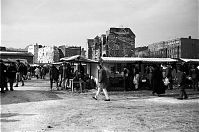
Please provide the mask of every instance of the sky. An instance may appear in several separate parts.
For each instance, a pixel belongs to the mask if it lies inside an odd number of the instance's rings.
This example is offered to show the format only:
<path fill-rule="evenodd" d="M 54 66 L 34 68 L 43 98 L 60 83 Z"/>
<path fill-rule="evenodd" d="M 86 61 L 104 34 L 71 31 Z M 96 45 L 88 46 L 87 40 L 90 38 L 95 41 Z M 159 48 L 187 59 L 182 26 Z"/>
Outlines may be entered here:
<path fill-rule="evenodd" d="M 136 36 L 135 43 L 136 47 L 145 46 L 152 43 L 183 37 L 193 36 L 191 38 L 199 38 L 198 0 L 1 0 L 1 46 L 17 48 L 24 48 L 28 45 L 37 43 L 42 45 L 51 46 L 53 45 L 58 46 L 62 45 L 75 46 L 81 46 L 87 49 L 87 39 L 91 39 L 102 34 L 105 34 L 107 30 L 112 27 L 127 27 L 131 29 Z"/>

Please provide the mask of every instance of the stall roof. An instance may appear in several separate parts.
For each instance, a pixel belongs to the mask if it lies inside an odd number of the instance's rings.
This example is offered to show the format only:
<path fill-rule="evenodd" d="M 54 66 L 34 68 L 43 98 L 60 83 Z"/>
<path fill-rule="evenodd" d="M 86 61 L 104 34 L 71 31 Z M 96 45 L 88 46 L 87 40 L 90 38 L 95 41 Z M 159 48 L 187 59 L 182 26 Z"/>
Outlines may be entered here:
<path fill-rule="evenodd" d="M 61 61 L 72 62 L 78 62 L 91 63 L 98 63 L 98 61 L 93 60 L 85 58 L 80 55 L 74 55 L 76 56 L 66 57 L 60 59 Z"/>
<path fill-rule="evenodd" d="M 199 59 L 189 59 L 185 58 L 181 58 L 179 59 L 185 62 L 199 62 Z"/>
<path fill-rule="evenodd" d="M 176 62 L 177 60 L 169 58 L 148 58 L 132 57 L 102 57 L 101 60 L 102 58 L 102 62 L 109 63 L 125 63 L 140 62 Z"/>
<path fill-rule="evenodd" d="M 10 55 L 17 56 L 15 55 L 26 56 L 33 56 L 33 54 L 29 52 L 10 52 L 4 51 L 0 51 L 0 55 L 2 56 L 6 55 Z"/>

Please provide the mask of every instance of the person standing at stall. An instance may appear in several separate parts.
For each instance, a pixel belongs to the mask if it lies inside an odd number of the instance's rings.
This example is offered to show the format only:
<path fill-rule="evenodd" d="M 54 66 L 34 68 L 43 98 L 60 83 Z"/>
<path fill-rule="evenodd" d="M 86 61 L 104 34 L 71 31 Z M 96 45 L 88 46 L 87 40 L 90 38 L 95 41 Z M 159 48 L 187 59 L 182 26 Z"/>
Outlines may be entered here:
<path fill-rule="evenodd" d="M 197 90 L 198 90 L 198 80 L 199 76 L 198 78 L 199 74 L 198 76 L 199 72 L 198 69 L 194 66 L 196 65 L 192 65 L 191 69 L 190 70 L 190 74 L 189 72 L 191 79 L 192 83 L 192 87 L 194 91 Z"/>
<path fill-rule="evenodd" d="M 124 87 L 125 91 L 129 91 L 129 81 L 128 83 L 129 70 L 125 67 L 124 66 L 123 75 Z"/>
<path fill-rule="evenodd" d="M 110 101 L 110 99 L 107 91 L 108 81 L 107 75 L 106 71 L 100 63 L 98 66 L 98 89 L 95 96 L 94 95 L 93 99 L 97 100 L 97 99 L 99 95 L 101 90 L 103 90 L 105 97 L 106 98 L 105 101 Z"/>
<path fill-rule="evenodd" d="M 179 94 L 179 98 L 176 98 L 182 100 L 183 99 L 187 99 L 188 97 L 186 93 L 185 88 L 187 87 L 186 82 L 186 76 L 185 71 L 184 73 L 181 65 L 177 67 L 177 69 L 176 78 L 177 76 L 176 80 L 177 78 L 178 87 L 180 91 Z"/>
<path fill-rule="evenodd" d="M 64 64 L 63 62 L 63 64 L 59 66 L 59 87 L 62 87 L 63 82 L 64 84 L 64 80 L 63 73 L 64 75 L 63 70 L 65 62 Z"/>
<path fill-rule="evenodd" d="M 172 90 L 173 88 L 173 84 L 172 73 L 172 69 L 171 65 L 167 65 L 166 71 L 165 75 L 166 73 L 166 78 L 169 80 L 168 89 Z"/>
<path fill-rule="evenodd" d="M 156 93 L 159 97 L 160 94 L 164 94 L 165 92 L 165 90 L 163 80 L 163 74 L 162 73 L 159 65 L 154 65 L 154 69 L 152 75 L 152 90 L 153 90 L 152 94 L 154 95 Z"/>

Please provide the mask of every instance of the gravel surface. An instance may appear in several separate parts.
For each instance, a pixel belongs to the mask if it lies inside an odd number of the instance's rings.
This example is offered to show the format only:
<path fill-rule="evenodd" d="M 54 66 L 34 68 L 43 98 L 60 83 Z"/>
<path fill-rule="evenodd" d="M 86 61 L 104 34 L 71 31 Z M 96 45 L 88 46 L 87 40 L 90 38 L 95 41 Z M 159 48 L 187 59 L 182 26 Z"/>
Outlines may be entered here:
<path fill-rule="evenodd" d="M 89 131 L 94 132 L 161 132 L 195 132 L 199 131 L 199 92 L 188 89 L 186 90 L 189 95 L 189 100 L 177 100 L 178 94 L 178 89 L 171 90 L 167 90 L 165 95 L 159 96 L 161 97 L 151 95 L 151 91 L 145 90 L 139 91 L 119 92 L 109 92 L 111 100 L 110 102 L 104 101 L 104 94 L 101 95 L 98 100 L 93 100 L 92 97 L 95 94 L 96 90 L 90 90 L 83 93 L 79 93 L 77 92 L 73 93 L 69 90 L 62 90 L 58 91 L 54 89 L 51 93 L 49 86 L 49 80 L 34 79 L 26 81 L 24 87 L 19 86 L 13 91 L 9 91 L 4 94 L 1 94 L 1 131 L 4 132 L 41 132 L 45 131 L 60 132 L 70 131 L 85 132 Z"/>

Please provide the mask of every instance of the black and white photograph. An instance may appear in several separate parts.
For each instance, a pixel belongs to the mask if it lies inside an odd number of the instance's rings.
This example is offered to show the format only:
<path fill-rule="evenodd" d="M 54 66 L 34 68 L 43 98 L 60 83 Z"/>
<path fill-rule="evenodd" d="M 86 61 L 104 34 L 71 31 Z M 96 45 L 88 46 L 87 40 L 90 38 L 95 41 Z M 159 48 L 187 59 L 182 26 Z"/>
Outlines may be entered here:
<path fill-rule="evenodd" d="M 0 109 L 1 113 L 0 132 L 199 132 L 199 18 L 199 0 L 1 0 L 1 30 L 0 61 Z"/>

